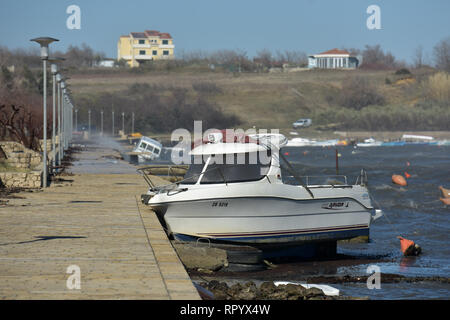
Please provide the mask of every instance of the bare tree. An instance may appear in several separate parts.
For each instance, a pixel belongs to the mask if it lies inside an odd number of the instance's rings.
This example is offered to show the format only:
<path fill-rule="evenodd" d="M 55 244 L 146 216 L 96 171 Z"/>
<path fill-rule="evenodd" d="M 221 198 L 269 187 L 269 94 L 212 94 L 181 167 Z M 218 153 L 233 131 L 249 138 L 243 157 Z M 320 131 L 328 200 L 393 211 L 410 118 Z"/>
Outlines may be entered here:
<path fill-rule="evenodd" d="M 443 70 L 448 71 L 450 71 L 450 37 L 446 37 L 448 38 L 442 40 L 437 44 L 434 46 L 433 51 L 436 67 Z"/>
<path fill-rule="evenodd" d="M 414 53 L 413 62 L 415 68 L 421 68 L 424 64 L 424 56 L 423 47 L 424 46 L 420 45 L 415 49 Z"/>
<path fill-rule="evenodd" d="M 284 52 L 278 51 L 276 53 L 276 59 L 278 62 L 291 64 L 299 66 L 302 66 L 307 64 L 307 56 L 304 52 L 300 51 L 295 51 L 285 50 Z"/>
<path fill-rule="evenodd" d="M 268 68 L 272 66 L 273 61 L 273 57 L 271 51 L 267 49 L 263 49 L 263 50 L 258 51 L 255 57 L 254 56 L 254 61 L 258 63 L 263 65 L 263 66 Z"/>
<path fill-rule="evenodd" d="M 361 67 L 365 68 L 374 69 L 386 69 L 395 68 L 399 66 L 394 56 L 389 52 L 384 53 L 379 44 L 372 46 L 366 44 L 365 49 L 362 53 L 363 57 L 363 64 Z"/>

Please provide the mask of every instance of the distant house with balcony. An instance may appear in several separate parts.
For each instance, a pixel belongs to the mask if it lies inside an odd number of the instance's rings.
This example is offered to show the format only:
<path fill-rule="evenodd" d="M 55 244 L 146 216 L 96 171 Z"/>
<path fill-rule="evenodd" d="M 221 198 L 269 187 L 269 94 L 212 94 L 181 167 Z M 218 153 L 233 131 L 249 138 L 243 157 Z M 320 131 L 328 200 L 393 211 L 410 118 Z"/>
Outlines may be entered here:
<path fill-rule="evenodd" d="M 336 48 L 334 49 L 317 54 L 308 56 L 308 68 L 335 69 L 353 69 L 357 68 L 360 62 L 361 58 L 353 56 L 345 50 L 340 50 Z"/>
<path fill-rule="evenodd" d="M 147 30 L 143 32 L 132 32 L 128 35 L 120 36 L 118 43 L 118 60 L 124 59 L 130 67 L 136 67 L 148 61 L 164 59 L 174 59 L 174 46 L 172 36 L 168 33 L 164 33 L 154 30 Z"/>

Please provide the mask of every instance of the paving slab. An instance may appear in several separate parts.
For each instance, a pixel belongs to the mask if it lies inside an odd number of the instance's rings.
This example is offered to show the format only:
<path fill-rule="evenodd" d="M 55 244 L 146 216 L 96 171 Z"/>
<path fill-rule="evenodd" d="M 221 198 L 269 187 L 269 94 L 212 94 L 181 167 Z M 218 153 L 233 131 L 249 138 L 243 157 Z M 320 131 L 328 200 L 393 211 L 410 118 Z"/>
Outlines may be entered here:
<path fill-rule="evenodd" d="M 74 155 L 76 159 L 71 168 L 73 175 L 63 176 L 60 182 L 40 191 L 19 193 L 17 199 L 10 199 L 9 205 L 0 207 L 0 299 L 200 299 L 198 293 L 154 213 L 139 202 L 140 194 L 145 193 L 147 187 L 143 179 L 135 172 L 135 168 L 124 161 L 116 159 L 117 152 L 111 148 L 91 146 L 86 150 Z M 75 273 L 68 273 L 71 265 L 79 268 L 80 289 L 76 289 Z"/>

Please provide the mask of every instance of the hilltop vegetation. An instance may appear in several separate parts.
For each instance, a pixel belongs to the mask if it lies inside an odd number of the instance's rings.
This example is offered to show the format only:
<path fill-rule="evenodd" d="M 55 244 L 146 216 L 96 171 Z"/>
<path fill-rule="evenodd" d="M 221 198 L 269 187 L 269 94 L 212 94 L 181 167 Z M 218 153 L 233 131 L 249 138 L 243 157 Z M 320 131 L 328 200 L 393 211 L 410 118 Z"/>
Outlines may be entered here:
<path fill-rule="evenodd" d="M 408 66 L 377 46 L 366 46 L 364 50 L 347 49 L 350 53 L 363 56 L 363 64 L 356 70 L 309 70 L 305 68 L 306 56 L 303 52 L 289 51 L 272 53 L 268 50 L 262 50 L 251 60 L 243 50 L 221 50 L 211 53 L 198 53 L 183 54 L 176 60 L 150 62 L 138 68 L 127 68 L 121 61 L 116 68 L 100 68 L 95 65 L 104 56 L 85 45 L 81 47 L 69 47 L 65 53 L 61 52 L 54 54 L 66 57 L 64 75 L 68 76 L 78 112 L 78 125 L 87 124 L 88 110 L 92 110 L 91 117 L 93 127 L 100 128 L 100 111 L 104 112 L 104 130 L 110 133 L 112 111 L 115 111 L 115 128 L 121 128 L 121 113 L 125 112 L 125 128 L 131 128 L 131 112 L 135 114 L 135 130 L 147 134 L 168 133 L 177 128 L 192 129 L 194 120 L 204 120 L 203 128 L 250 128 L 279 129 L 284 133 L 292 130 L 291 124 L 298 118 L 313 118 L 313 130 L 331 131 L 336 130 L 390 131 L 397 130 L 421 131 L 450 130 L 450 38 L 441 41 L 434 48 L 434 68 L 427 65 L 423 58 L 423 50 L 420 46 L 416 51 L 413 66 Z M 11 138 L 38 149 L 36 141 L 42 135 L 41 114 L 42 77 L 41 64 L 36 50 L 27 51 L 19 49 L 12 51 L 0 46 L 0 138 Z M 49 77 L 47 94 L 51 95 L 51 77 Z"/>
<path fill-rule="evenodd" d="M 87 109 L 111 111 L 111 100 L 115 100 L 113 108 L 119 112 L 142 111 L 139 115 L 141 124 L 136 123 L 136 129 L 146 132 L 168 132 L 177 127 L 190 128 L 189 121 L 207 119 L 208 126 L 217 127 L 237 126 L 247 128 L 254 126 L 260 128 L 289 130 L 292 122 L 299 118 L 312 117 L 315 128 L 326 130 L 450 130 L 450 81 L 447 73 L 424 67 L 405 74 L 396 74 L 395 70 L 374 71 L 370 70 L 310 70 L 288 73 L 233 73 L 213 71 L 184 70 L 177 72 L 157 71 L 139 74 L 119 72 L 106 75 L 92 74 L 72 75 L 71 82 L 75 98 L 80 108 L 80 118 L 87 114 Z"/>

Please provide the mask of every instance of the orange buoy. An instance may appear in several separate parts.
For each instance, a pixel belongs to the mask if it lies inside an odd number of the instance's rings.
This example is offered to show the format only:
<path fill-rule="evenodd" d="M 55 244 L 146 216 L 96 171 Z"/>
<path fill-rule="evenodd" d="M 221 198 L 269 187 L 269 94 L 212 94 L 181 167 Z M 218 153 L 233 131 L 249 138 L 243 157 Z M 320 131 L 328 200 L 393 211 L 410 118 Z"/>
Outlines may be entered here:
<path fill-rule="evenodd" d="M 400 175 L 394 175 L 396 174 L 392 175 L 392 182 L 398 185 L 403 186 L 407 186 L 407 183 L 404 177 Z"/>
<path fill-rule="evenodd" d="M 439 188 L 441 191 L 443 197 L 446 198 L 450 198 L 450 189 L 447 189 L 441 186 L 439 186 Z"/>
<path fill-rule="evenodd" d="M 412 176 L 410 174 L 405 171 L 404 173 L 406 178 L 410 178 Z"/>
<path fill-rule="evenodd" d="M 401 250 L 405 257 L 406 256 L 416 256 L 420 254 L 421 252 L 421 247 L 414 243 L 415 242 L 408 239 L 406 239 L 400 236 L 396 237 L 400 240 Z"/>
<path fill-rule="evenodd" d="M 289 155 L 289 152 L 285 152 L 284 155 L 287 156 Z"/>
<path fill-rule="evenodd" d="M 406 163 L 407 166 L 410 166 L 410 162 L 408 160 Z"/>

